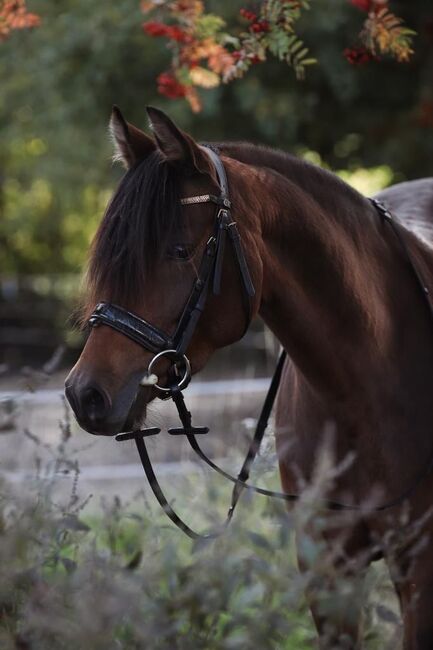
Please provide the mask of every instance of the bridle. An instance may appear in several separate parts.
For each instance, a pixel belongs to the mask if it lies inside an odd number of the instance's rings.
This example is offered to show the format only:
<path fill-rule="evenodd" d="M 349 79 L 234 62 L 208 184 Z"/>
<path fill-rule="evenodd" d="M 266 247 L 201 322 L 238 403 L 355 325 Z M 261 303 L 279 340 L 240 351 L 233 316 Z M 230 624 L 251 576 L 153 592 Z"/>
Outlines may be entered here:
<path fill-rule="evenodd" d="M 224 166 L 216 150 L 210 145 L 203 145 L 215 168 L 220 189 L 219 196 L 208 194 L 183 198 L 179 201 L 183 206 L 210 203 L 216 205 L 216 210 L 212 235 L 207 241 L 195 281 L 173 335 L 169 335 L 147 321 L 119 306 L 105 302 L 98 303 L 89 320 L 90 327 L 105 325 L 119 332 L 154 354 L 143 383 L 154 387 L 161 399 L 172 399 L 175 403 L 182 426 L 168 429 L 169 435 L 185 435 L 192 448 L 205 463 L 234 484 L 229 508 L 225 522 L 216 530 L 203 534 L 195 532 L 177 515 L 165 497 L 154 472 L 144 438 L 161 433 L 157 426 L 116 435 L 116 441 L 134 440 L 146 475 L 153 492 L 167 516 L 185 533 L 192 539 L 202 538 L 211 539 L 221 535 L 230 522 L 243 489 L 247 489 L 262 495 L 292 502 L 301 499 L 300 495 L 273 491 L 248 484 L 251 467 L 261 446 L 278 390 L 287 353 L 282 349 L 256 427 L 255 432 L 239 474 L 235 477 L 216 465 L 202 450 L 195 435 L 209 433 L 209 427 L 192 425 L 192 416 L 185 404 L 183 392 L 191 380 L 191 365 L 186 354 L 211 290 L 214 295 L 220 295 L 223 262 L 228 238 L 237 265 L 241 282 L 247 331 L 252 315 L 252 302 L 255 292 L 236 222 L 232 219 L 227 177 Z M 423 277 L 412 258 L 399 225 L 384 205 L 375 199 L 370 199 L 384 223 L 389 224 L 398 240 L 427 303 L 430 315 L 433 321 L 433 303 Z M 369 510 L 378 512 L 401 504 L 431 471 L 433 464 L 433 453 L 427 465 L 419 475 L 413 485 L 396 499 Z M 161 358 L 166 358 L 171 364 L 167 386 L 160 386 L 153 370 Z M 361 506 L 345 504 L 330 500 L 321 500 L 324 507 L 333 510 L 362 510 Z"/>
<path fill-rule="evenodd" d="M 215 167 L 221 191 L 219 196 L 208 194 L 180 199 L 181 205 L 191 205 L 212 203 L 217 206 L 215 217 L 213 232 L 206 244 L 194 284 L 173 335 L 169 335 L 140 317 L 118 306 L 103 301 L 97 305 L 89 320 L 89 324 L 94 327 L 102 324 L 107 325 L 121 333 L 156 355 L 152 360 L 149 369 L 149 374 L 157 361 L 166 356 L 178 366 L 184 364 L 184 377 L 181 388 L 185 388 L 190 378 L 190 366 L 186 354 L 200 317 L 205 307 L 210 288 L 215 296 L 220 294 L 223 261 L 227 237 L 231 243 L 242 283 L 246 325 L 244 330 L 248 329 L 252 314 L 251 300 L 255 293 L 236 223 L 231 217 L 231 203 L 229 199 L 227 178 L 223 163 L 212 149 L 207 147 L 206 149 Z M 155 388 L 160 392 L 168 394 L 172 390 L 155 384 Z"/>

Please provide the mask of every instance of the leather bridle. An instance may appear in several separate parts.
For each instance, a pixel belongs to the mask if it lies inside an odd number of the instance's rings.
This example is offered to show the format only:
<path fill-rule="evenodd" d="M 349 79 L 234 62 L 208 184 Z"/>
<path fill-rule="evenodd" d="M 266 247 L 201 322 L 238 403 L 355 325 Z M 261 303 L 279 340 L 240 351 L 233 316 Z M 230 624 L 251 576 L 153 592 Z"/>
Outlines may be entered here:
<path fill-rule="evenodd" d="M 192 205 L 210 203 L 217 205 L 213 232 L 206 244 L 195 282 L 173 335 L 169 335 L 145 320 L 119 306 L 104 302 L 98 304 L 88 322 L 93 327 L 103 324 L 107 325 L 126 336 L 160 358 L 165 355 L 178 364 L 183 363 L 188 369 L 189 365 L 186 354 L 200 317 L 205 307 L 210 288 L 215 296 L 220 294 L 223 261 L 227 237 L 231 243 L 242 283 L 245 306 L 245 332 L 248 327 L 252 316 L 251 301 L 255 293 L 236 223 L 231 217 L 231 204 L 228 194 L 228 182 L 224 166 L 218 155 L 211 148 L 205 147 L 214 165 L 221 191 L 219 196 L 208 194 L 180 199 L 181 205 Z"/>
<path fill-rule="evenodd" d="M 211 539 L 220 535 L 230 522 L 243 489 L 247 489 L 263 495 L 291 502 L 299 500 L 301 495 L 273 491 L 248 484 L 250 470 L 261 445 L 275 400 L 287 355 L 285 350 L 281 351 L 256 427 L 254 435 L 239 474 L 235 477 L 218 466 L 204 453 L 199 444 L 196 435 L 209 433 L 208 427 L 193 426 L 191 414 L 186 407 L 182 391 L 187 387 L 191 378 L 191 366 L 186 354 L 211 290 L 215 296 L 220 294 L 223 263 L 227 239 L 231 244 L 241 281 L 247 331 L 252 315 L 252 299 L 255 293 L 236 222 L 232 218 L 227 178 L 224 166 L 218 154 L 211 145 L 203 145 L 214 165 L 220 188 L 219 196 L 208 194 L 180 199 L 182 206 L 211 203 L 217 206 L 212 236 L 207 241 L 195 281 L 173 335 L 169 335 L 147 321 L 119 306 L 105 302 L 98 303 L 89 320 L 90 326 L 106 325 L 119 332 L 154 354 L 143 383 L 154 387 L 162 399 L 171 398 L 175 403 L 182 426 L 168 429 L 169 435 L 185 435 L 192 448 L 205 463 L 234 484 L 230 505 L 225 522 L 216 530 L 203 534 L 193 531 L 176 513 L 168 502 L 156 478 L 146 447 L 145 438 L 160 433 L 160 429 L 156 427 L 121 433 L 116 436 L 117 441 L 134 440 L 145 472 L 151 488 L 164 511 L 171 520 L 192 539 Z M 426 284 L 410 253 L 399 225 L 384 205 L 375 199 L 370 199 L 384 223 L 389 224 L 400 244 L 429 308 L 430 317 L 433 321 L 433 304 Z M 428 463 L 412 485 L 396 499 L 377 507 L 369 509 L 373 512 L 382 511 L 398 505 L 408 497 L 433 468 L 433 452 Z M 153 372 L 157 362 L 166 357 L 171 364 L 167 386 L 161 386 Z M 346 504 L 330 500 L 321 500 L 322 505 L 331 510 L 362 510 L 361 506 Z"/>

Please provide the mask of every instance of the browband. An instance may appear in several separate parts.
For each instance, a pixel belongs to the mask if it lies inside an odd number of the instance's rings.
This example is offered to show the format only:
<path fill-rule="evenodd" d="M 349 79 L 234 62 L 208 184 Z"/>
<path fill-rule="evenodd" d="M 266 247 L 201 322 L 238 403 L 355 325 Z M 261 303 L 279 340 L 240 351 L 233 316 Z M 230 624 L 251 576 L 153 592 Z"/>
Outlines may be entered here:
<path fill-rule="evenodd" d="M 231 203 L 229 199 L 215 196 L 210 194 L 203 195 L 190 197 L 181 198 L 180 202 L 182 206 L 183 205 L 190 205 L 206 203 L 212 202 L 219 206 L 229 208 L 231 207 Z"/>

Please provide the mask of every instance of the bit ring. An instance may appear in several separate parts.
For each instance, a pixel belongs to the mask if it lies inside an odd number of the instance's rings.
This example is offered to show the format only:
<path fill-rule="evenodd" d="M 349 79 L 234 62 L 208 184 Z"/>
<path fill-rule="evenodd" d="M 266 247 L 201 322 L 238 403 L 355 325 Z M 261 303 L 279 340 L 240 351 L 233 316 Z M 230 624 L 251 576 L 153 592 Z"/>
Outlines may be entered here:
<path fill-rule="evenodd" d="M 183 354 L 180 358 L 176 350 L 171 349 L 167 350 L 164 350 L 153 357 L 148 366 L 148 375 L 154 374 L 153 369 L 154 365 L 162 358 L 165 356 L 178 358 L 172 364 L 177 368 L 180 360 L 184 368 L 183 375 L 176 387 L 179 390 L 183 390 L 188 384 L 191 378 L 191 365 L 189 359 Z M 166 394 L 171 392 L 172 388 L 160 386 L 157 382 L 152 386 L 159 391 Z"/>

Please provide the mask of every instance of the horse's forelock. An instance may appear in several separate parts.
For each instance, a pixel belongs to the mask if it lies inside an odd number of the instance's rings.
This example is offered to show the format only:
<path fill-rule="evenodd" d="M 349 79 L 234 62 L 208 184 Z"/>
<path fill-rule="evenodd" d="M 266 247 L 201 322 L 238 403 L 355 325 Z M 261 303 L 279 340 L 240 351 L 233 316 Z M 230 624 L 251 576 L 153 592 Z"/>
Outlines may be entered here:
<path fill-rule="evenodd" d="M 131 308 L 143 288 L 145 279 L 150 269 L 155 267 L 164 251 L 173 228 L 180 222 L 180 192 L 178 179 L 175 171 L 159 152 L 155 151 L 134 166 L 124 175 L 105 212 L 92 244 L 87 274 L 85 281 L 85 293 L 80 315 L 81 322 L 85 324 L 97 301 L 105 300 Z"/>

